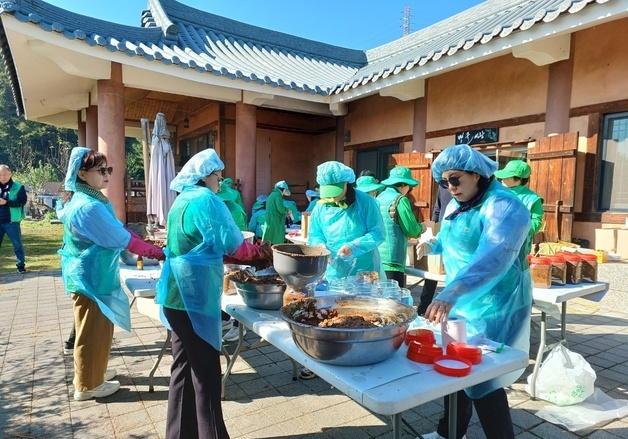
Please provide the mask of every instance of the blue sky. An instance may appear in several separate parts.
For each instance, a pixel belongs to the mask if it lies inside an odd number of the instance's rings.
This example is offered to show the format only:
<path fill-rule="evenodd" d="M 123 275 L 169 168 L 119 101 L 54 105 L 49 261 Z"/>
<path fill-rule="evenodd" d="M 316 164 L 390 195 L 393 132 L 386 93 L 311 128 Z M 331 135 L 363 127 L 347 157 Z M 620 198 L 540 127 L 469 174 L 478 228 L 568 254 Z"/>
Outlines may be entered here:
<path fill-rule="evenodd" d="M 411 26 L 412 31 L 425 27 L 481 2 L 481 0 L 370 0 L 223 0 L 181 0 L 187 5 L 219 15 L 255 25 L 336 45 L 358 49 L 369 49 L 401 37 L 402 14 L 405 5 L 410 6 L 412 11 Z M 146 6 L 147 0 L 46 0 L 50 3 L 74 12 L 124 24 L 138 26 L 141 12 Z"/>

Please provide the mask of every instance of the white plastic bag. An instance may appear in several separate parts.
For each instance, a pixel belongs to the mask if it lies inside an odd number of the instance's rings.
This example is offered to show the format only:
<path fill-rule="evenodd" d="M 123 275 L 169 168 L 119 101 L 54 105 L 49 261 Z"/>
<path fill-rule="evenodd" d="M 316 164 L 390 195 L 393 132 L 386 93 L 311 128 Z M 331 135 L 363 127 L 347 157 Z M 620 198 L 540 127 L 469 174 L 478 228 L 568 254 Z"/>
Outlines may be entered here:
<path fill-rule="evenodd" d="M 579 354 L 571 351 L 561 344 L 552 349 L 539 369 L 536 384 L 536 397 L 560 406 L 565 406 L 580 403 L 593 394 L 596 374 L 587 361 Z M 532 379 L 532 374 L 527 379 L 528 384 L 526 390 L 531 394 L 530 384 Z"/>
<path fill-rule="evenodd" d="M 596 387 L 594 394 L 583 402 L 569 407 L 563 407 L 549 406 L 545 407 L 536 413 L 537 416 L 549 422 L 564 426 L 571 431 L 576 431 L 593 427 L 594 426 L 615 419 L 621 419 L 628 416 L 628 400 L 616 399 L 612 398 Z"/>

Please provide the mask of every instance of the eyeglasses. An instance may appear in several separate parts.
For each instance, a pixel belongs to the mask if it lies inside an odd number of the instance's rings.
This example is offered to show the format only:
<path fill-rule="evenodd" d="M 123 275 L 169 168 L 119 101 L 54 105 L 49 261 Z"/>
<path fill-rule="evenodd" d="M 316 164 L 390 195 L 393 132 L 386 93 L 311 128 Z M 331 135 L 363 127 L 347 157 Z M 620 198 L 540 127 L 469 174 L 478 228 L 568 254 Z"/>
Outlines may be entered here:
<path fill-rule="evenodd" d="M 460 176 L 453 176 L 449 178 L 443 178 L 439 183 L 440 186 L 445 189 L 448 189 L 449 185 L 456 187 L 460 185 Z"/>
<path fill-rule="evenodd" d="M 100 168 L 91 169 L 88 171 L 95 171 L 99 173 L 100 173 L 101 176 L 110 175 L 111 175 L 113 171 L 113 167 L 102 167 Z"/>

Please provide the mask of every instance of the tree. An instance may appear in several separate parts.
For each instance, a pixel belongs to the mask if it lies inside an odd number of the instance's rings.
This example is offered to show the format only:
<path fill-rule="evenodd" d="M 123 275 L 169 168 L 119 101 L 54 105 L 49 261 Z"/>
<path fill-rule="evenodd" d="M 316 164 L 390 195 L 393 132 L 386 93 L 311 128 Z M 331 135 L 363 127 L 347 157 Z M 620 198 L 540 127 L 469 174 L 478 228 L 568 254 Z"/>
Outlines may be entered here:
<path fill-rule="evenodd" d="M 28 187 L 30 191 L 36 194 L 42 193 L 46 183 L 50 182 L 59 181 L 60 176 L 57 170 L 49 163 L 44 164 L 40 163 L 39 166 L 29 166 L 19 171 L 14 172 L 12 178 L 15 180 Z"/>

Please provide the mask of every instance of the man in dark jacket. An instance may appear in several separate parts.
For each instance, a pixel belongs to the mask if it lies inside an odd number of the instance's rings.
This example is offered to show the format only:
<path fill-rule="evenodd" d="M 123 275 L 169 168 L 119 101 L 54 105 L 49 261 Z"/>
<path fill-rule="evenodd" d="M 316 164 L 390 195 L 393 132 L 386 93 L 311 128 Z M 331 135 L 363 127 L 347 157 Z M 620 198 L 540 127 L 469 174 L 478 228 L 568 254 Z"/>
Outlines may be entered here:
<path fill-rule="evenodd" d="M 12 176 L 11 169 L 6 165 L 0 163 L 0 247 L 5 234 L 7 235 L 12 244 L 17 261 L 16 265 L 18 273 L 25 273 L 25 257 L 21 237 L 20 223 L 24 216 L 24 206 L 27 200 L 26 190 L 21 184 L 12 180 Z"/>

